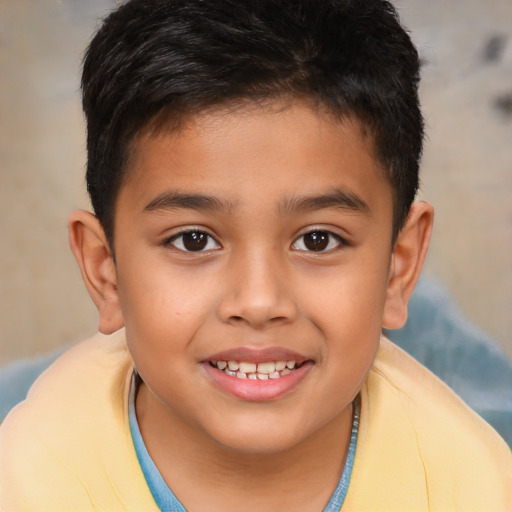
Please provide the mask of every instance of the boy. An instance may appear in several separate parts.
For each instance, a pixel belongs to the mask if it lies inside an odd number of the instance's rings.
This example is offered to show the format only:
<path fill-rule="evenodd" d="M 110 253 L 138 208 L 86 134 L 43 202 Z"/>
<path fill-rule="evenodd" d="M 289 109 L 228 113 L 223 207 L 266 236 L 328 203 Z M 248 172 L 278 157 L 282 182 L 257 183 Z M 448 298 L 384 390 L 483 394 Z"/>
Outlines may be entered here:
<path fill-rule="evenodd" d="M 335 511 L 509 510 L 512 505 L 512 460 L 504 441 L 432 375 L 381 336 L 381 329 L 401 327 L 428 247 L 434 211 L 427 203 L 414 203 L 424 128 L 417 99 L 418 55 L 389 3 L 381 0 L 154 0 L 131 0 L 109 16 L 89 47 L 83 68 L 83 103 L 88 123 L 88 187 L 95 213 L 75 212 L 70 219 L 70 243 L 88 290 L 98 309 L 100 335 L 68 351 L 35 383 L 26 401 L 11 412 L 0 429 L 0 503 L 3 510 L 159 510 L 217 511 L 254 510 Z"/>

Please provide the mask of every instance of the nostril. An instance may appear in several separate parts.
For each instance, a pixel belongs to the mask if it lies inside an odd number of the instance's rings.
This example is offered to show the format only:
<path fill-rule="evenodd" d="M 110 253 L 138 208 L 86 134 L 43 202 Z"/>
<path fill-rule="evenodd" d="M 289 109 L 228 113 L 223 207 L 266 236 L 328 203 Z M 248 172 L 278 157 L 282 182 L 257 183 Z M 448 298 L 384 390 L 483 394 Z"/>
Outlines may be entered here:
<path fill-rule="evenodd" d="M 270 318 L 270 322 L 276 323 L 283 322 L 284 322 L 288 320 L 286 316 L 276 316 L 272 318 Z"/>

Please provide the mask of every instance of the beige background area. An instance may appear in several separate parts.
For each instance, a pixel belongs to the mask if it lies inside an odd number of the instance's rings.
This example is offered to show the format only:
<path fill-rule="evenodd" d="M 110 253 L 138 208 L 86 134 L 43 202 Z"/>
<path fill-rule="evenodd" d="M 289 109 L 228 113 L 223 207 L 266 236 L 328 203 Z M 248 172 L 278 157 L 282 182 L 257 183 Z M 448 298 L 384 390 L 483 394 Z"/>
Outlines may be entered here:
<path fill-rule="evenodd" d="M 83 177 L 85 162 L 85 136 L 79 96 L 79 69 L 83 50 L 99 19 L 115 6 L 114 0 L 0 0 L 0 366 L 17 357 L 35 355 L 95 332 L 95 313 L 68 249 L 66 226 L 68 213 L 76 207 L 88 207 Z M 425 273 L 443 284 L 469 319 L 490 334 L 512 357 L 512 2 L 508 0 L 400 0 L 397 4 L 420 50 L 424 64 L 424 79 L 421 91 L 429 137 L 424 155 L 422 196 L 433 202 L 437 213 L 435 233 Z"/>

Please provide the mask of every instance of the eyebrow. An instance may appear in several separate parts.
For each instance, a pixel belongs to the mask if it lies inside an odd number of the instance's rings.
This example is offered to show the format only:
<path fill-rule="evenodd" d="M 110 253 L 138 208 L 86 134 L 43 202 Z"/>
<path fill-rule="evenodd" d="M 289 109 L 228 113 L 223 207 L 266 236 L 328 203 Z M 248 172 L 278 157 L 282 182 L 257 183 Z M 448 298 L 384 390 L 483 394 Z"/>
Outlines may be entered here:
<path fill-rule="evenodd" d="M 325 194 L 311 195 L 302 195 L 283 200 L 278 207 L 281 214 L 291 214 L 330 208 L 335 208 L 360 213 L 369 214 L 370 208 L 364 200 L 350 191 L 339 188 L 333 188 Z M 176 191 L 166 191 L 149 202 L 144 208 L 145 212 L 164 210 L 173 210 L 181 208 L 208 211 L 216 211 L 229 212 L 234 209 L 234 203 L 212 196 L 196 193 L 184 193 Z"/>
<path fill-rule="evenodd" d="M 147 212 L 162 210 L 173 210 L 182 208 L 198 210 L 213 211 L 229 211 L 233 209 L 233 203 L 208 195 L 192 193 L 185 193 L 174 191 L 168 191 L 161 194 L 152 200 L 144 207 L 144 211 Z"/>
<path fill-rule="evenodd" d="M 298 213 L 311 211 L 330 208 L 335 208 L 368 215 L 370 214 L 370 209 L 367 203 L 360 197 L 351 191 L 339 188 L 332 188 L 326 194 L 310 195 L 303 195 L 284 200 L 281 204 L 279 209 L 284 214 Z"/>

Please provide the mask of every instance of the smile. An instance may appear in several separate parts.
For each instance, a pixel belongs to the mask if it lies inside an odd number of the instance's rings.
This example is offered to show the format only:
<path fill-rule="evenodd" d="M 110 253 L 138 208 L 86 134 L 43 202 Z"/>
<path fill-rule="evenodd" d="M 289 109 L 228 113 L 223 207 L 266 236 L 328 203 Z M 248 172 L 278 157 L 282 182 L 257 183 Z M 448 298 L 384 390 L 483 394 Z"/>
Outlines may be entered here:
<path fill-rule="evenodd" d="M 243 349 L 239 349 L 226 351 L 213 355 L 208 359 L 203 361 L 201 365 L 206 375 L 215 386 L 224 393 L 246 401 L 258 402 L 275 400 L 293 391 L 306 377 L 315 365 L 314 361 L 303 356 L 285 349 L 275 348 L 261 350 Z"/>
<path fill-rule="evenodd" d="M 210 361 L 211 366 L 221 371 L 227 375 L 241 379 L 259 380 L 278 379 L 291 373 L 301 366 L 297 364 L 295 360 L 283 361 L 269 361 L 257 363 L 231 360 L 225 361 L 221 360 L 219 361 Z"/>

